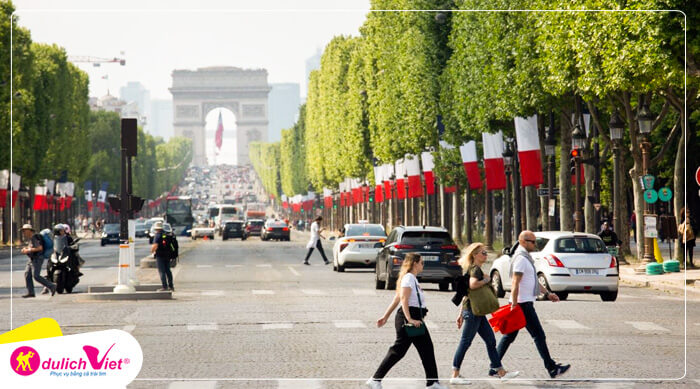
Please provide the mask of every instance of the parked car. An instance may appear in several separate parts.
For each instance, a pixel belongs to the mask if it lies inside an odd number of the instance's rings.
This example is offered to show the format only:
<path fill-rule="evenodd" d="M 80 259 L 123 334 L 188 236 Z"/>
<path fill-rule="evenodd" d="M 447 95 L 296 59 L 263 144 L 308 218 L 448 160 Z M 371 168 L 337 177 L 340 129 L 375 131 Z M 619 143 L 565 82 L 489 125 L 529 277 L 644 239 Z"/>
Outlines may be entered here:
<path fill-rule="evenodd" d="M 395 289 L 401 265 L 405 254 L 412 252 L 420 254 L 424 264 L 424 269 L 417 277 L 421 283 L 438 283 L 440 291 L 447 291 L 449 288 L 462 273 L 461 267 L 458 263 L 459 253 L 459 248 L 453 241 L 448 231 L 442 227 L 408 226 L 399 226 L 394 228 L 387 238 L 385 244 L 377 255 L 375 269 L 375 289 Z"/>
<path fill-rule="evenodd" d="M 561 300 L 566 300 L 570 293 L 584 293 L 599 294 L 603 301 L 615 301 L 618 295 L 619 273 L 617 267 L 617 259 L 608 252 L 604 243 L 597 235 L 571 232 L 553 231 L 551 232 L 535 232 L 537 251 L 530 253 L 534 261 L 538 282 L 550 292 L 556 293 Z M 499 297 L 503 297 L 506 291 L 511 291 L 510 268 L 513 260 L 512 255 L 518 246 L 517 242 L 512 248 L 504 248 L 503 255 L 495 261 L 490 271 L 493 286 Z"/>
<path fill-rule="evenodd" d="M 261 240 L 266 241 L 272 239 L 288 241 L 290 240 L 290 230 L 288 225 L 283 221 L 273 219 L 269 219 L 265 224 L 261 232 Z"/>
<path fill-rule="evenodd" d="M 264 228 L 265 221 L 260 219 L 249 219 L 245 224 L 245 231 L 246 237 L 253 236 L 260 236 L 263 226 Z"/>
<path fill-rule="evenodd" d="M 101 237 L 101 246 L 104 246 L 109 243 L 114 243 L 119 244 L 120 240 L 119 238 L 120 232 L 120 224 L 116 223 L 105 224 Z"/>
<path fill-rule="evenodd" d="M 201 238 L 206 237 L 213 240 L 215 237 L 215 229 L 207 224 L 200 224 L 191 230 L 190 234 L 192 240 L 196 240 L 197 238 Z"/>
<path fill-rule="evenodd" d="M 359 224 L 347 224 L 344 226 L 345 230 L 345 235 L 336 240 L 333 249 L 333 271 L 344 272 L 346 267 L 374 267 L 377 255 L 381 249 L 386 239 L 386 233 L 382 225 L 378 224 L 372 224 L 363 223 Z"/>
<path fill-rule="evenodd" d="M 244 221 L 230 221 L 225 223 L 222 232 L 222 240 L 227 240 L 230 238 L 240 238 L 244 241 L 247 237 L 244 231 Z"/>
<path fill-rule="evenodd" d="M 152 225 L 150 229 L 148 234 L 149 238 L 149 244 L 152 244 L 154 239 L 155 233 L 154 225 Z M 163 230 L 167 233 L 171 233 L 173 232 L 172 227 L 169 223 L 163 223 Z"/>

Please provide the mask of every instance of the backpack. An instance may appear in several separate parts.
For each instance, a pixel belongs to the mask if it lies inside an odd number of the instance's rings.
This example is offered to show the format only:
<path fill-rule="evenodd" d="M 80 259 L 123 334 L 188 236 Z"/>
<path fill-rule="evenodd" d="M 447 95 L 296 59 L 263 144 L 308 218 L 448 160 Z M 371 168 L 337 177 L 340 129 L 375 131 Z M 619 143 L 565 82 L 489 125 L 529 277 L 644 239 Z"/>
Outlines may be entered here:
<path fill-rule="evenodd" d="M 51 255 L 53 251 L 53 241 L 51 238 L 50 234 L 51 234 L 49 229 L 43 229 L 39 234 L 42 240 L 43 252 L 43 257 L 46 259 L 50 258 Z"/>
<path fill-rule="evenodd" d="M 172 234 L 163 233 L 158 243 L 158 247 L 157 251 L 163 255 L 163 257 L 170 259 L 178 257 L 178 244 L 174 236 L 170 235 Z"/>

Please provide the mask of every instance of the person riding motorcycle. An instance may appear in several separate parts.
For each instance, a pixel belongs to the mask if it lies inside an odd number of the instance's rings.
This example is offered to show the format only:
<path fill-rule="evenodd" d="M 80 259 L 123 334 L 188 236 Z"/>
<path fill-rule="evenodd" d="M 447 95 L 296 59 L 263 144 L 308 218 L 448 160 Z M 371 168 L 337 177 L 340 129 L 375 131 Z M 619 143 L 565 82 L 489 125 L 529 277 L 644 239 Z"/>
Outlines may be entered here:
<path fill-rule="evenodd" d="M 54 226 L 54 251 L 47 265 L 47 274 L 50 280 L 56 283 L 58 293 L 66 292 L 71 293 L 73 289 L 79 282 L 79 277 L 83 275 L 79 270 L 81 260 L 78 254 L 78 247 L 76 244 L 80 239 L 74 239 L 70 236 L 66 234 L 66 230 L 63 224 L 58 224 Z"/>

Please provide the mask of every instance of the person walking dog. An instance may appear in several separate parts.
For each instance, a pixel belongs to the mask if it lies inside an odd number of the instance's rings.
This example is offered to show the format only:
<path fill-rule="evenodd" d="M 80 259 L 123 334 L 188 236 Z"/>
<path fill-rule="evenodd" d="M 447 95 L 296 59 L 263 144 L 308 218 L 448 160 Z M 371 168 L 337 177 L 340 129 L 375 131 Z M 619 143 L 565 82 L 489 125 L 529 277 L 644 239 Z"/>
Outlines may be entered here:
<path fill-rule="evenodd" d="M 529 253 L 537 250 L 535 234 L 531 231 L 525 230 L 519 234 L 519 246 L 515 251 L 511 269 L 512 289 L 510 301 L 512 310 L 519 305 L 523 312 L 526 322 L 526 328 L 533 339 L 539 354 L 551 378 L 563 375 L 570 369 L 570 364 L 563 365 L 557 363 L 551 358 L 546 341 L 546 337 L 534 307 L 534 302 L 541 291 L 551 302 L 558 302 L 559 298 L 556 294 L 548 292 L 537 280 L 534 262 Z M 502 360 L 509 346 L 515 341 L 519 331 L 514 331 L 503 336 L 499 342 L 497 349 Z M 496 371 L 490 370 L 489 375 L 495 375 Z"/>
<path fill-rule="evenodd" d="M 315 247 L 319 251 L 326 265 L 330 263 L 326 256 L 321 243 L 321 238 L 325 239 L 321 233 L 323 230 L 320 226 L 321 221 L 323 220 L 322 216 L 317 216 L 311 226 L 311 236 L 309 241 L 306 246 L 308 251 L 303 263 L 305 265 L 311 265 L 308 261 Z"/>
<path fill-rule="evenodd" d="M 385 357 L 372 377 L 365 383 L 372 389 L 382 389 L 381 381 L 395 364 L 402 359 L 412 344 L 417 348 L 426 376 L 426 388 L 431 389 L 448 389 L 439 383 L 437 367 L 432 340 L 423 320 L 428 310 L 425 304 L 425 296 L 418 282 L 416 276 L 423 271 L 423 262 L 419 254 L 413 253 L 408 253 L 403 260 L 398 279 L 396 292 L 392 301 L 383 316 L 377 320 L 377 326 L 382 327 L 399 304 L 401 305 L 395 316 L 396 341 L 389 349 Z"/>
<path fill-rule="evenodd" d="M 460 376 L 459 372 L 466 353 L 477 333 L 485 343 L 490 362 L 490 367 L 501 379 L 506 380 L 517 377 L 519 372 L 515 371 L 507 372 L 502 366 L 500 357 L 496 348 L 496 342 L 493 330 L 489 324 L 485 315 L 476 315 L 472 309 L 472 300 L 477 299 L 476 294 L 472 294 L 471 301 L 469 292 L 484 288 L 490 288 L 490 277 L 484 274 L 481 268 L 487 259 L 487 251 L 482 243 L 475 242 L 463 250 L 459 263 L 465 275 L 468 288 L 467 295 L 463 298 L 459 315 L 456 322 L 458 329 L 462 328 L 461 338 L 453 359 L 453 372 L 449 384 L 470 384 L 468 380 Z M 496 301 L 495 307 L 499 307 L 494 293 L 493 297 Z"/>
<path fill-rule="evenodd" d="M 25 280 L 27 293 L 21 297 L 26 298 L 30 298 L 35 297 L 35 293 L 33 279 L 50 290 L 52 297 L 56 292 L 56 285 L 40 275 L 44 260 L 43 249 L 43 240 L 41 236 L 35 233 L 34 228 L 29 224 L 24 224 L 21 230 L 23 237 L 27 242 L 27 246 L 21 250 L 21 253 L 28 256 L 28 261 L 25 270 Z"/>

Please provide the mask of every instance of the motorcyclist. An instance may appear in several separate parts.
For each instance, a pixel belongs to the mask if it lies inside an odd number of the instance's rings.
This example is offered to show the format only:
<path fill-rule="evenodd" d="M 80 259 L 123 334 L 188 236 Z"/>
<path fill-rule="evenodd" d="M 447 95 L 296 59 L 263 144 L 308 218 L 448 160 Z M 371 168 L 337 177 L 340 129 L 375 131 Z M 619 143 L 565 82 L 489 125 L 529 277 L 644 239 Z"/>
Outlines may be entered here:
<path fill-rule="evenodd" d="M 65 274 L 58 293 L 62 293 L 62 289 L 69 293 L 71 292 L 74 286 L 78 284 L 79 278 L 82 274 L 79 270 L 80 265 L 84 262 L 79 256 L 77 247 L 70 247 L 78 241 L 68 235 L 64 224 L 56 224 L 54 227 L 54 253 L 47 266 L 47 273 L 50 279 L 55 279 L 54 274 L 58 270 Z M 67 257 L 67 262 L 56 261 L 54 258 L 58 259 Z"/>

